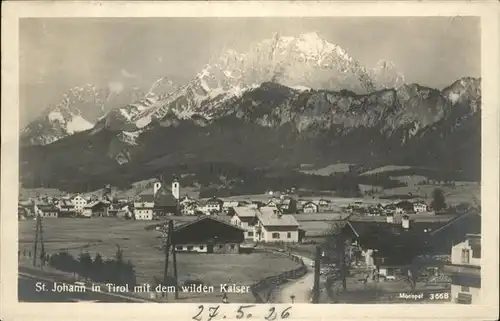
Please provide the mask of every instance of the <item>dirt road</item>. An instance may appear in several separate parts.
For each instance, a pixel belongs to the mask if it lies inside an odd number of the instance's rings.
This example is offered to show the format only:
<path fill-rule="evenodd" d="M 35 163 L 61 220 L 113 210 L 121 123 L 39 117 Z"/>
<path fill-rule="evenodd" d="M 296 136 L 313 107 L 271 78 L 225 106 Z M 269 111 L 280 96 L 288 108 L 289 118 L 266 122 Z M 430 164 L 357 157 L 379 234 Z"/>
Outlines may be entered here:
<path fill-rule="evenodd" d="M 292 303 L 292 296 L 294 296 L 293 301 L 295 303 L 310 303 L 310 293 L 313 286 L 314 278 L 314 271 L 312 267 L 313 260 L 305 257 L 301 257 L 308 268 L 307 274 L 297 280 L 293 280 L 286 284 L 278 290 L 276 297 L 276 303 Z"/>

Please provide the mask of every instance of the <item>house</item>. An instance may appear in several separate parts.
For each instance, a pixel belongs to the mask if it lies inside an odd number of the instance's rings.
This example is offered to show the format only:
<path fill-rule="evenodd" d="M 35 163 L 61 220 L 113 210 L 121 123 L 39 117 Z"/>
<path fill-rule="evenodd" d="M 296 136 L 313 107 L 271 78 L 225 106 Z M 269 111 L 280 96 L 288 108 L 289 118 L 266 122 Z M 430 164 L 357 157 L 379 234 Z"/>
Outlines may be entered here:
<path fill-rule="evenodd" d="M 213 216 L 203 216 L 194 221 L 175 226 L 172 234 L 172 238 L 176 252 L 212 253 L 239 253 L 241 243 L 244 241 L 244 229 Z"/>
<path fill-rule="evenodd" d="M 37 215 L 38 215 L 45 218 L 57 218 L 59 214 L 59 211 L 57 207 L 52 204 L 45 203 L 41 203 L 36 205 L 36 206 L 38 210 Z"/>
<path fill-rule="evenodd" d="M 395 214 L 402 214 L 409 213 L 413 213 L 414 208 L 413 203 L 410 202 L 405 200 L 405 201 L 398 202 L 396 205 Z"/>
<path fill-rule="evenodd" d="M 392 215 L 396 213 L 396 205 L 391 203 L 392 204 L 388 204 L 383 207 L 383 214 L 386 215 Z"/>
<path fill-rule="evenodd" d="M 86 205 L 88 204 L 88 201 L 79 194 L 77 194 L 70 198 L 71 203 L 74 205 L 74 211 L 78 213 L 81 213 Z"/>
<path fill-rule="evenodd" d="M 234 209 L 236 207 L 240 206 L 240 202 L 238 201 L 224 201 L 222 207 L 223 212 L 227 214 L 228 213 Z"/>
<path fill-rule="evenodd" d="M 181 215 L 196 215 L 197 210 L 199 206 L 199 204 L 197 201 L 193 200 L 188 200 L 190 201 L 184 201 L 180 203 L 180 211 Z"/>
<path fill-rule="evenodd" d="M 440 254 L 449 255 L 451 248 L 460 242 L 464 242 L 469 234 L 481 234 L 481 215 L 475 211 L 458 215 L 442 224 L 438 227 L 429 232 L 431 236 L 432 247 L 435 254 Z"/>
<path fill-rule="evenodd" d="M 290 197 L 286 197 L 288 198 L 283 199 L 280 205 L 280 207 L 283 212 L 283 213 L 292 214 L 296 214 L 297 212 L 297 201 L 294 199 Z"/>
<path fill-rule="evenodd" d="M 210 213 L 221 213 L 223 209 L 223 201 L 217 198 L 214 197 L 209 199 L 206 202 L 206 210 Z"/>
<path fill-rule="evenodd" d="M 130 210 L 130 205 L 121 205 L 123 206 L 118 206 L 113 209 L 108 210 L 109 216 L 114 216 L 120 218 L 130 219 L 130 218 L 134 217 L 133 211 Z M 139 212 L 138 212 L 138 214 L 143 214 Z"/>
<path fill-rule="evenodd" d="M 293 215 L 283 215 L 278 209 L 271 207 L 262 207 L 257 214 L 257 223 L 254 227 L 254 241 L 259 242 L 259 241 L 268 242 L 299 242 L 299 224 Z"/>
<path fill-rule="evenodd" d="M 75 204 L 74 206 L 73 202 L 68 199 L 62 199 L 55 205 L 59 210 L 59 217 L 73 217 L 77 215 L 77 213 L 75 209 Z"/>
<path fill-rule="evenodd" d="M 141 194 L 134 202 L 134 208 L 133 215 L 134 219 L 139 220 L 152 220 L 153 218 L 155 204 L 154 202 L 154 198 L 153 194 Z"/>
<path fill-rule="evenodd" d="M 215 198 L 211 198 L 211 199 L 200 201 L 196 210 L 198 212 L 200 212 L 206 215 L 211 215 L 213 214 L 222 212 L 222 209 L 223 201 L 219 199 Z"/>
<path fill-rule="evenodd" d="M 317 203 L 319 208 L 318 211 L 323 212 L 323 211 L 327 211 L 331 209 L 331 205 L 332 205 L 330 200 L 324 199 L 320 199 Z"/>
<path fill-rule="evenodd" d="M 303 207 L 303 212 L 306 213 L 315 213 L 319 212 L 319 205 L 311 201 L 308 201 Z"/>
<path fill-rule="evenodd" d="M 255 208 L 245 207 L 234 207 L 235 214 L 231 217 L 231 223 L 245 230 L 245 239 L 254 240 L 254 227 L 257 222 L 257 215 L 259 212 L 259 210 Z"/>
<path fill-rule="evenodd" d="M 415 213 L 419 213 L 426 212 L 428 211 L 428 207 L 426 203 L 422 201 L 417 201 L 413 203 L 413 210 Z"/>
<path fill-rule="evenodd" d="M 89 203 L 85 206 L 81 214 L 82 216 L 87 217 L 97 216 L 101 217 L 104 216 L 108 216 L 108 213 L 109 205 L 102 201 L 97 200 Z"/>
<path fill-rule="evenodd" d="M 444 269 L 447 274 L 451 276 L 451 300 L 456 303 L 463 304 L 479 304 L 481 301 L 481 234 L 469 234 L 464 241 L 455 245 L 451 249 L 451 264 L 445 265 Z"/>
<path fill-rule="evenodd" d="M 273 198 L 269 200 L 265 205 L 265 207 L 279 208 L 281 204 L 281 200 L 276 198 Z"/>
<path fill-rule="evenodd" d="M 415 222 L 410 220 L 409 216 L 405 215 L 400 219 L 393 219 L 385 222 L 349 220 L 344 227 L 341 232 L 345 240 L 359 248 L 361 255 L 367 268 L 376 270 L 376 274 L 384 278 L 393 278 L 397 274 L 405 274 L 407 269 L 411 266 L 414 259 L 419 255 L 430 252 L 432 247 L 430 242 L 431 236 L 429 232 L 442 224 L 438 222 Z"/>
<path fill-rule="evenodd" d="M 302 199 L 298 199 L 297 202 L 297 209 L 300 211 L 302 211 L 305 204 L 306 204 L 311 201 L 310 200 Z"/>

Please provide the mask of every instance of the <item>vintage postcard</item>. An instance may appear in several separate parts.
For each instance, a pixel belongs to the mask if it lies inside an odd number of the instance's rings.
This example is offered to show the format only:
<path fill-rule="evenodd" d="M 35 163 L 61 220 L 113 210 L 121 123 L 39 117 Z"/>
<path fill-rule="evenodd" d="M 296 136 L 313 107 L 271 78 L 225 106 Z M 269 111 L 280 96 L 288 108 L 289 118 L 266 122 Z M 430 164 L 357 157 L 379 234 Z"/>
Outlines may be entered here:
<path fill-rule="evenodd" d="M 498 305 L 499 5 L 494 2 L 463 3 L 199 2 L 150 3 L 130 2 L 102 3 L 8 2 L 2 13 L 2 243 L 2 317 L 62 319 L 73 317 L 196 320 L 314 320 L 340 318 L 408 318 L 496 319 Z"/>

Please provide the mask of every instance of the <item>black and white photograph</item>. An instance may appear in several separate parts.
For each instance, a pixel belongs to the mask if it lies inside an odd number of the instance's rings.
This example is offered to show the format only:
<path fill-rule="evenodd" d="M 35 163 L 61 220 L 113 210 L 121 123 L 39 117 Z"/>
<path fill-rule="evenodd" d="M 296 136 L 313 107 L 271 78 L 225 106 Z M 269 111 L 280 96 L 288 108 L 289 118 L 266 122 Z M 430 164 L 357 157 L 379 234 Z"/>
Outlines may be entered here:
<path fill-rule="evenodd" d="M 28 17 L 18 19 L 19 62 L 18 169 L 17 214 L 17 251 L 17 300 L 21 302 L 153 303 L 232 304 L 302 304 L 401 304 L 480 305 L 485 303 L 482 240 L 482 214 L 482 194 L 482 91 L 481 17 L 465 16 L 175 17 Z M 288 318 L 289 312 L 276 310 L 277 320 Z M 240 310 L 238 317 L 251 318 Z"/>

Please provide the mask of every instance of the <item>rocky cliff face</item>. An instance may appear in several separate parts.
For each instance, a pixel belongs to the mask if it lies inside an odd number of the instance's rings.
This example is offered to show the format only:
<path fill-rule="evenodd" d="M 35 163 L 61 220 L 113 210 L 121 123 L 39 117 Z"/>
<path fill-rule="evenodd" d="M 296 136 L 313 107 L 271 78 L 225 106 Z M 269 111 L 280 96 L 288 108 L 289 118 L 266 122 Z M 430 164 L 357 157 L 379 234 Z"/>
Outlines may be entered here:
<path fill-rule="evenodd" d="M 76 133 L 92 129 L 98 121 L 106 116 L 109 111 L 118 106 L 121 106 L 129 101 L 134 101 L 145 94 L 137 88 L 131 88 L 119 92 L 111 90 L 108 88 L 99 88 L 94 85 L 88 84 L 86 85 L 72 88 L 68 90 L 57 104 L 50 106 L 36 119 L 24 128 L 20 135 L 20 142 L 22 146 L 37 145 L 44 145 L 52 143 L 58 140 Z"/>
<path fill-rule="evenodd" d="M 170 110 L 180 118 L 184 120 L 198 114 L 207 119 L 213 119 L 226 112 L 228 104 L 239 98 L 246 92 L 256 88 L 265 82 L 272 82 L 299 90 L 314 88 L 329 90 L 347 89 L 362 93 L 370 92 L 383 88 L 390 88 L 402 84 L 403 78 L 401 74 L 397 73 L 393 64 L 381 61 L 374 70 L 368 70 L 355 60 L 343 49 L 324 40 L 316 32 L 293 37 L 284 37 L 277 34 L 254 45 L 249 52 L 240 53 L 230 50 L 226 51 L 217 59 L 206 65 L 193 79 L 183 86 L 175 88 L 163 95 L 151 95 L 142 103 L 135 103 L 115 111 L 108 116 L 107 124 L 109 128 L 138 129 L 144 128 L 154 120 L 163 118 Z"/>
<path fill-rule="evenodd" d="M 141 129 L 133 131 L 111 130 L 105 126 L 71 136 L 44 147 L 23 149 L 21 156 L 23 167 L 22 174 L 31 178 L 41 172 L 50 173 L 54 179 L 85 180 L 96 176 L 121 175 L 147 176 L 160 168 L 186 162 L 228 162 L 253 167 L 265 166 L 292 167 L 305 163 L 317 163 L 326 164 L 340 160 L 355 163 L 383 162 L 438 167 L 479 173 L 480 157 L 480 79 L 463 78 L 442 91 L 413 84 L 405 85 L 395 89 L 384 89 L 368 94 L 360 95 L 346 90 L 338 91 L 293 89 L 277 83 L 267 82 L 221 104 L 216 117 L 210 118 L 198 113 L 182 119 L 173 109 Z M 77 153 L 78 159 L 71 157 Z"/>

